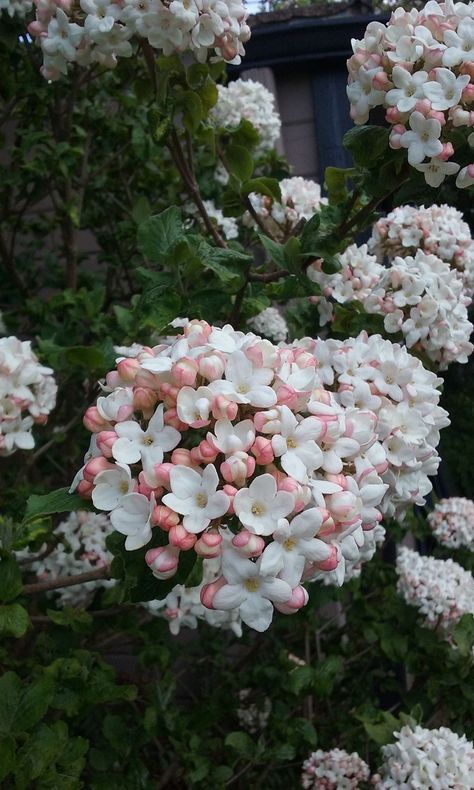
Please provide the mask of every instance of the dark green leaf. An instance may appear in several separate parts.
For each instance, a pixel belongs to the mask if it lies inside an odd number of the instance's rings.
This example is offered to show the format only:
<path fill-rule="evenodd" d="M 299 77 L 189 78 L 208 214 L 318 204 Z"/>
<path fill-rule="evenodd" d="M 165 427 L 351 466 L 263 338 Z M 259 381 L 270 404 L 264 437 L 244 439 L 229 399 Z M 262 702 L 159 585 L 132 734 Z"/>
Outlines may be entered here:
<path fill-rule="evenodd" d="M 17 603 L 0 606 L 0 634 L 4 634 L 19 638 L 25 634 L 30 624 L 28 613 L 24 607 L 18 604 Z"/>
<path fill-rule="evenodd" d="M 271 260 L 280 268 L 285 269 L 287 265 L 284 245 L 278 243 L 263 234 L 258 234 L 259 239 L 265 249 L 269 255 Z"/>
<path fill-rule="evenodd" d="M 175 206 L 171 206 L 160 214 L 149 218 L 140 224 L 138 228 L 138 247 L 140 251 L 145 256 L 151 261 L 157 263 L 162 262 L 171 249 L 184 235 L 182 223 L 181 211 Z"/>
<path fill-rule="evenodd" d="M 230 173 L 237 177 L 240 181 L 244 182 L 251 178 L 253 171 L 254 165 L 252 156 L 247 149 L 242 146 L 232 143 L 228 148 L 226 152 L 226 162 Z"/>
<path fill-rule="evenodd" d="M 0 601 L 10 601 L 16 598 L 20 593 L 22 589 L 22 578 L 20 569 L 17 562 L 13 556 L 0 557 Z"/>
<path fill-rule="evenodd" d="M 1 739 L 0 740 L 0 781 L 2 781 L 15 769 L 15 740 L 11 737 L 6 737 Z"/>
<path fill-rule="evenodd" d="M 15 719 L 21 692 L 21 682 L 19 677 L 13 672 L 9 671 L 0 677 L 0 734 L 7 735 L 11 732 L 12 725 Z"/>
<path fill-rule="evenodd" d="M 83 499 L 76 494 L 70 494 L 68 488 L 61 488 L 44 495 L 31 495 L 28 499 L 23 523 L 26 524 L 50 514 L 70 512 L 78 510 L 92 510 L 92 504 L 88 501 Z"/>
<path fill-rule="evenodd" d="M 281 192 L 278 179 L 263 177 L 246 180 L 242 185 L 241 190 L 242 194 L 246 195 L 254 192 L 261 195 L 265 195 L 280 203 L 281 199 Z"/>
<path fill-rule="evenodd" d="M 370 167 L 375 165 L 388 149 L 389 130 L 383 127 L 375 126 L 355 126 L 344 135 L 343 142 L 344 147 L 351 152 L 355 163 L 362 167 Z"/>
<path fill-rule="evenodd" d="M 248 758 L 252 757 L 255 752 L 255 746 L 254 741 L 246 733 L 239 731 L 229 733 L 225 739 L 225 745 L 234 749 L 237 753 L 243 757 Z"/>

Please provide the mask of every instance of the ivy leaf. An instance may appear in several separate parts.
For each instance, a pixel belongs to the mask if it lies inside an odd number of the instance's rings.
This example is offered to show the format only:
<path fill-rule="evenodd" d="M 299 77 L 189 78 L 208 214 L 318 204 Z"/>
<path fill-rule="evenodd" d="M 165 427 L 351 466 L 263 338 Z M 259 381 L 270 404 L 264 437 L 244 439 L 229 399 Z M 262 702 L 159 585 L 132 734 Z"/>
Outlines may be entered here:
<path fill-rule="evenodd" d="M 0 607 L 0 634 L 4 634 L 18 638 L 22 637 L 26 632 L 30 624 L 29 615 L 25 608 L 18 603 L 9 604 Z"/>
<path fill-rule="evenodd" d="M 142 254 L 152 262 L 157 263 L 161 262 L 167 255 L 175 244 L 184 237 L 182 218 L 180 209 L 175 206 L 171 206 L 158 215 L 151 217 L 140 224 L 138 228 L 138 248 Z"/>
<path fill-rule="evenodd" d="M 45 495 L 31 495 L 28 499 L 23 524 L 27 524 L 42 518 L 47 515 L 69 512 L 80 510 L 93 510 L 92 503 L 83 499 L 76 494 L 70 494 L 68 488 L 62 488 Z"/>

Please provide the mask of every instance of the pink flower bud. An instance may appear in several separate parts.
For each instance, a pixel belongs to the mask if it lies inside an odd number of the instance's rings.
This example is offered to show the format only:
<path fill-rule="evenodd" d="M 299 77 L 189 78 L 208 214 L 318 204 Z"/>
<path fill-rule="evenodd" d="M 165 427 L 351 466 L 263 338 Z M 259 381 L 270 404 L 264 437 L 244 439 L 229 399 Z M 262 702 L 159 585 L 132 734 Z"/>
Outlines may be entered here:
<path fill-rule="evenodd" d="M 474 100 L 474 84 L 470 83 L 463 89 L 462 94 L 462 101 L 468 104 L 471 104 Z"/>
<path fill-rule="evenodd" d="M 172 408 L 176 407 L 178 392 L 179 394 L 179 389 L 166 382 L 161 382 L 159 389 L 160 397 L 168 408 Z"/>
<path fill-rule="evenodd" d="M 221 552 L 222 537 L 217 530 L 210 530 L 202 534 L 195 544 L 194 547 L 195 552 L 200 556 L 207 558 L 214 558 L 220 556 Z"/>
<path fill-rule="evenodd" d="M 226 580 L 222 576 L 214 582 L 212 582 L 203 586 L 200 593 L 200 598 L 201 602 L 205 607 L 209 609 L 213 609 L 213 601 L 216 594 L 218 590 L 219 590 L 226 584 Z"/>
<path fill-rule="evenodd" d="M 276 391 L 278 405 L 286 405 L 291 409 L 295 409 L 297 404 L 299 395 L 294 388 L 289 385 L 285 384 L 286 385 L 279 386 Z"/>
<path fill-rule="evenodd" d="M 161 497 L 164 492 L 164 489 L 160 487 L 156 488 L 150 486 L 145 477 L 145 473 L 143 471 L 139 473 L 138 484 L 136 491 L 150 499 L 152 494 L 154 494 L 155 498 Z"/>
<path fill-rule="evenodd" d="M 240 553 L 247 557 L 259 557 L 265 548 L 265 542 L 263 538 L 252 533 L 245 529 L 243 529 L 233 537 L 232 544 Z"/>
<path fill-rule="evenodd" d="M 182 524 L 178 524 L 171 527 L 169 531 L 169 538 L 170 544 L 177 547 L 182 550 L 186 551 L 192 548 L 196 542 L 197 538 L 195 534 L 189 533 Z"/>
<path fill-rule="evenodd" d="M 236 418 L 238 411 L 238 404 L 230 400 L 224 395 L 218 395 L 215 399 L 212 405 L 212 414 L 215 419 L 224 419 L 226 418 L 232 421 Z"/>
<path fill-rule="evenodd" d="M 402 117 L 400 113 L 396 107 L 391 107 L 386 110 L 385 118 L 388 123 L 393 124 L 399 123 L 402 121 Z"/>
<path fill-rule="evenodd" d="M 41 414 L 35 417 L 34 418 L 34 423 L 37 425 L 44 425 L 47 423 L 48 419 L 48 415 L 46 414 Z"/>
<path fill-rule="evenodd" d="M 250 450 L 255 457 L 257 464 L 263 466 L 273 463 L 274 459 L 274 455 L 271 440 L 261 436 L 258 436 Z"/>
<path fill-rule="evenodd" d="M 164 505 L 157 505 L 152 512 L 151 520 L 152 526 L 158 526 L 165 531 L 167 531 L 178 524 L 180 519 L 179 515 Z"/>
<path fill-rule="evenodd" d="M 124 383 L 116 370 L 106 373 L 106 383 L 108 387 L 112 388 L 121 387 Z"/>
<path fill-rule="evenodd" d="M 340 486 L 343 490 L 347 490 L 348 486 L 346 477 L 342 474 L 326 474 L 326 478 L 328 481 Z"/>
<path fill-rule="evenodd" d="M 436 111 L 432 110 L 425 116 L 430 119 L 438 120 L 440 123 L 442 127 L 446 124 L 446 119 L 444 113 L 440 111 Z"/>
<path fill-rule="evenodd" d="M 229 483 L 233 483 L 238 487 L 245 485 L 246 479 L 252 475 L 255 469 L 255 459 L 244 452 L 235 452 L 232 456 L 228 457 L 220 466 L 220 471 L 224 479 Z"/>
<path fill-rule="evenodd" d="M 287 601 L 283 603 L 275 603 L 275 608 L 283 614 L 293 614 L 306 605 L 309 599 L 309 595 L 305 588 L 300 585 L 292 590 L 291 598 Z"/>
<path fill-rule="evenodd" d="M 198 363 L 193 359 L 189 357 L 184 357 L 172 367 L 172 376 L 174 381 L 179 387 L 188 386 L 193 386 L 197 377 L 199 369 Z"/>
<path fill-rule="evenodd" d="M 136 410 L 141 410 L 146 418 L 148 418 L 152 415 L 155 406 L 158 400 L 158 393 L 151 389 L 143 387 L 138 387 L 134 389 L 133 396 L 133 405 Z"/>
<path fill-rule="evenodd" d="M 106 431 L 101 431 L 96 435 L 97 443 L 97 447 L 106 458 L 112 457 L 112 448 L 114 444 L 118 439 L 117 435 L 115 431 L 105 430 Z"/>
<path fill-rule="evenodd" d="M 168 489 L 170 486 L 170 472 L 174 465 L 173 463 L 162 463 L 160 464 L 155 464 L 153 469 L 154 477 L 158 486 L 162 486 Z"/>
<path fill-rule="evenodd" d="M 437 158 L 443 161 L 447 161 L 448 160 L 452 157 L 454 153 L 454 149 L 452 144 L 449 142 L 444 144 L 443 145 L 443 149 L 441 153 L 437 155 Z"/>
<path fill-rule="evenodd" d="M 89 482 L 93 483 L 95 478 L 99 473 L 108 469 L 114 469 L 115 465 L 111 463 L 103 456 L 93 458 L 85 464 L 83 471 L 83 478 Z"/>
<path fill-rule="evenodd" d="M 461 76 L 462 75 L 468 74 L 470 76 L 471 80 L 474 80 L 474 62 L 470 61 L 465 61 L 467 62 L 462 63 L 459 68 Z"/>
<path fill-rule="evenodd" d="M 85 499 L 87 499 L 91 497 L 94 487 L 93 483 L 83 479 L 78 484 L 76 490 L 77 494 Z"/>
<path fill-rule="evenodd" d="M 210 444 L 208 440 L 205 439 L 200 442 L 199 447 L 200 455 L 204 462 L 209 463 L 213 463 L 216 458 L 218 453 L 214 447 Z"/>
<path fill-rule="evenodd" d="M 359 516 L 358 500 L 350 491 L 343 491 L 327 496 L 326 501 L 333 517 L 341 524 L 350 525 L 354 523 L 358 520 Z"/>
<path fill-rule="evenodd" d="M 164 423 L 173 427 L 178 431 L 182 432 L 188 429 L 188 425 L 180 420 L 178 416 L 176 408 L 168 408 L 164 413 Z"/>
<path fill-rule="evenodd" d="M 234 512 L 233 505 L 233 500 L 238 489 L 228 483 L 223 486 L 223 490 L 229 498 L 230 501 L 229 506 L 227 513 L 233 516 Z"/>
<path fill-rule="evenodd" d="M 319 570 L 326 571 L 332 571 L 336 569 L 339 561 L 338 556 L 338 552 L 336 546 L 332 545 L 329 547 L 331 550 L 330 556 L 325 560 L 315 563 L 315 565 Z"/>
<path fill-rule="evenodd" d="M 202 356 L 199 360 L 199 373 L 201 376 L 209 381 L 213 381 L 222 378 L 225 368 L 225 359 L 216 353 L 208 356 Z"/>
<path fill-rule="evenodd" d="M 278 410 L 274 409 L 271 409 L 264 412 L 256 412 L 253 418 L 254 426 L 258 432 L 269 433 L 280 430 L 280 414 Z"/>
<path fill-rule="evenodd" d="M 196 465 L 193 460 L 191 454 L 190 450 L 183 448 L 176 448 L 172 453 L 171 457 L 171 461 L 173 465 L 179 465 L 186 466 L 194 469 Z"/>
<path fill-rule="evenodd" d="M 171 578 L 176 572 L 178 568 L 180 549 L 169 544 L 168 546 L 151 549 L 146 553 L 145 558 L 146 563 L 152 571 L 154 576 L 159 579 L 164 579 Z"/>
<path fill-rule="evenodd" d="M 138 371 L 140 370 L 140 364 L 138 360 L 134 358 L 128 358 L 120 361 L 117 365 L 117 370 L 123 382 L 127 384 L 134 382 Z"/>
<path fill-rule="evenodd" d="M 384 71 L 380 71 L 373 77 L 372 83 L 375 89 L 382 91 L 388 89 L 389 86 L 392 86 L 388 76 Z"/>
<path fill-rule="evenodd" d="M 100 414 L 96 406 L 92 406 L 87 409 L 83 418 L 83 423 L 86 428 L 93 433 L 97 433 L 103 430 L 111 429 L 111 423 L 104 419 Z"/>

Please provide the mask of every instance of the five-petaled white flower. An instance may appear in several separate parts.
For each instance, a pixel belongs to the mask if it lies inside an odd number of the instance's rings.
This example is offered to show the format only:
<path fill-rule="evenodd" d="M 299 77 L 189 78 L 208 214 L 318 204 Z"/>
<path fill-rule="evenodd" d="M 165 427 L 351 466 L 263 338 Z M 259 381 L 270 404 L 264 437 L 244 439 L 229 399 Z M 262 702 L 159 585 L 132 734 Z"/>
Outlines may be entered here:
<path fill-rule="evenodd" d="M 403 67 L 397 65 L 393 67 L 392 78 L 395 88 L 388 91 L 386 95 L 387 103 L 391 106 L 396 106 L 400 112 L 410 112 L 415 106 L 417 101 L 424 98 L 423 86 L 426 81 L 428 76 L 427 72 L 423 71 L 416 72 L 412 74 Z"/>
<path fill-rule="evenodd" d="M 321 466 L 323 458 L 322 452 L 315 440 L 320 438 L 325 433 L 326 425 L 315 417 L 308 417 L 299 422 L 291 410 L 286 406 L 281 406 L 280 411 L 280 432 L 272 436 L 272 447 L 276 456 L 280 458 L 280 462 L 284 471 L 300 483 L 307 483 L 308 475 Z"/>
<path fill-rule="evenodd" d="M 207 438 L 208 442 L 219 451 L 225 453 L 226 455 L 241 451 L 247 452 L 255 440 L 255 428 L 252 420 L 244 420 L 238 423 L 234 424 L 228 419 L 221 419 L 216 421 L 214 428 L 215 435 L 208 433 Z"/>
<path fill-rule="evenodd" d="M 219 481 L 219 477 L 214 466 L 210 464 L 204 468 L 202 475 L 188 467 L 177 465 L 170 470 L 170 481 L 171 493 L 165 495 L 162 500 L 165 505 L 183 516 L 183 525 L 187 531 L 196 534 L 202 532 L 213 519 L 221 517 L 227 512 L 230 502 L 229 497 L 222 491 L 216 491 Z"/>
<path fill-rule="evenodd" d="M 113 469 L 107 469 L 98 473 L 94 479 L 94 488 L 92 494 L 92 502 L 97 509 L 109 511 L 114 509 L 119 506 L 123 498 L 133 491 L 135 481 L 132 478 L 129 466 L 125 464 L 116 463 Z"/>
<path fill-rule="evenodd" d="M 460 167 L 456 162 L 447 162 L 437 158 L 432 158 L 429 162 L 414 165 L 415 169 L 424 173 L 425 180 L 428 185 L 435 188 L 439 187 L 446 177 L 454 174 L 458 172 Z"/>
<path fill-rule="evenodd" d="M 275 404 L 277 400 L 276 392 L 269 386 L 274 379 L 274 371 L 269 368 L 255 368 L 252 363 L 241 350 L 237 350 L 230 355 L 228 359 L 225 372 L 226 380 L 214 381 L 208 386 L 215 395 L 224 394 L 231 400 L 238 403 L 247 404 L 257 407 L 266 408 Z"/>
<path fill-rule="evenodd" d="M 130 493 L 123 497 L 119 506 L 111 512 L 110 517 L 111 522 L 115 530 L 126 536 L 125 549 L 131 551 L 141 548 L 149 542 L 152 533 L 150 524 L 151 518 L 155 505 L 155 500 L 153 494 L 150 500 L 142 494 L 136 493 Z"/>
<path fill-rule="evenodd" d="M 451 71 L 446 68 L 436 68 L 434 71 L 437 80 L 424 83 L 424 91 L 425 95 L 431 102 L 433 110 L 440 111 L 444 111 L 460 103 L 462 91 L 470 83 L 470 75 L 462 75 L 458 77 Z"/>
<path fill-rule="evenodd" d="M 222 562 L 222 571 L 226 583 L 215 594 L 213 600 L 213 608 L 226 610 L 239 608 L 240 615 L 243 621 L 252 628 L 261 632 L 266 630 L 270 625 L 273 615 L 273 608 L 272 601 L 278 603 L 284 603 L 290 599 L 292 594 L 292 589 L 288 583 L 276 577 L 280 564 L 266 562 L 265 551 L 255 563 L 243 557 L 236 551 L 230 548 L 226 548 L 223 553 Z M 267 567 L 264 574 L 261 567 L 264 561 Z"/>
<path fill-rule="evenodd" d="M 294 589 L 300 582 L 306 561 L 313 562 L 321 562 L 327 560 L 331 555 L 332 551 L 329 545 L 316 537 L 322 523 L 322 516 L 319 508 L 310 508 L 295 516 L 290 524 L 287 519 L 281 519 L 273 535 L 273 542 L 268 545 L 265 551 L 261 567 L 262 573 L 265 573 L 269 563 L 280 568 L 279 576 L 285 580 Z"/>
<path fill-rule="evenodd" d="M 400 142 L 401 146 L 408 149 L 408 160 L 411 165 L 415 165 L 421 163 L 425 157 L 434 157 L 440 154 L 443 150 L 443 146 L 440 140 L 441 130 L 441 123 L 436 119 L 426 119 L 421 112 L 415 111 L 410 117 L 410 124 L 411 130 L 403 133 L 400 138 Z"/>
<path fill-rule="evenodd" d="M 294 500 L 292 495 L 286 491 L 277 492 L 277 485 L 274 477 L 267 473 L 254 479 L 248 488 L 240 489 L 235 496 L 233 504 L 234 510 L 240 521 L 248 530 L 258 535 L 271 535 L 278 524 L 279 519 L 286 517 L 294 508 Z"/>
<path fill-rule="evenodd" d="M 115 432 L 119 438 L 113 443 L 112 452 L 114 459 L 125 464 L 133 464 L 142 460 L 145 473 L 150 473 L 155 465 L 163 462 L 164 453 L 173 450 L 180 441 L 181 435 L 176 429 L 170 426 L 165 426 L 163 417 L 164 405 L 160 404 L 149 422 L 146 431 L 142 429 L 137 421 L 126 421 L 115 425 Z"/>
<path fill-rule="evenodd" d="M 474 19 L 466 18 L 460 21 L 456 32 L 450 29 L 445 30 L 444 34 L 444 38 L 447 48 L 443 53 L 443 64 L 448 67 L 455 66 L 463 62 L 470 62 L 474 60 Z"/>

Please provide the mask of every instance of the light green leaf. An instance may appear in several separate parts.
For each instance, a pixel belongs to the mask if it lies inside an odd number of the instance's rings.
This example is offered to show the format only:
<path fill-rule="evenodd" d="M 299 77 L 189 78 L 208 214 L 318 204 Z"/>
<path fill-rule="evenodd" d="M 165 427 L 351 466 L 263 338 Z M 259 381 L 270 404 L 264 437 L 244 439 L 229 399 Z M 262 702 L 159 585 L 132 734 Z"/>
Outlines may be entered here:
<path fill-rule="evenodd" d="M 30 624 L 28 613 L 24 607 L 19 604 L 16 603 L 0 606 L 0 634 L 4 634 L 19 638 L 25 634 Z"/>
<path fill-rule="evenodd" d="M 28 499 L 23 523 L 26 524 L 51 514 L 69 512 L 80 510 L 93 510 L 92 504 L 88 501 L 83 499 L 76 494 L 69 494 L 68 488 L 61 488 L 44 495 L 31 495 Z"/>
<path fill-rule="evenodd" d="M 181 212 L 176 206 L 171 206 L 160 214 L 149 218 L 140 224 L 138 228 L 138 247 L 141 253 L 151 261 L 157 263 L 162 262 L 172 248 L 184 235 Z"/>

